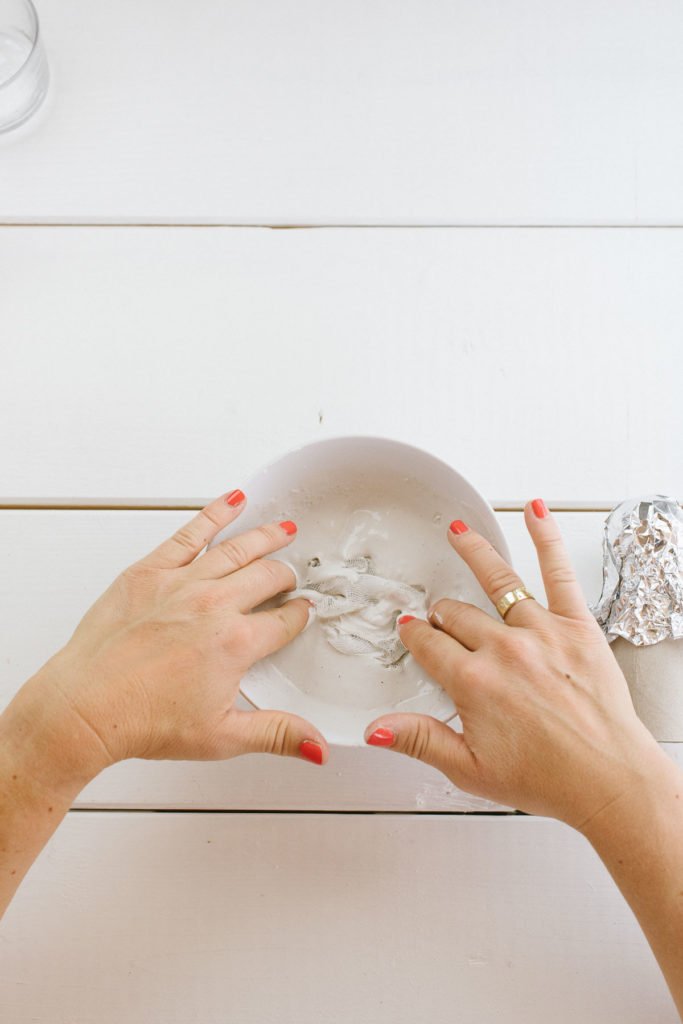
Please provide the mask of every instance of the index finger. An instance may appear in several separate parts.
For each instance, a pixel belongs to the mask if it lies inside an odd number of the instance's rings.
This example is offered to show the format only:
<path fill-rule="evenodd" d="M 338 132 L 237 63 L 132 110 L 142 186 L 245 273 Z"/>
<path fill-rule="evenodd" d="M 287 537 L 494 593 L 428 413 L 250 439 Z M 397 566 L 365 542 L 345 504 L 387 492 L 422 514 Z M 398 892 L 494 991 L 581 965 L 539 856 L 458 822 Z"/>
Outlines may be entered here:
<path fill-rule="evenodd" d="M 142 564 L 161 569 L 176 568 L 190 564 L 211 539 L 220 531 L 240 515 L 245 505 L 246 498 L 242 490 L 233 490 L 209 503 L 197 515 L 141 560 Z"/>
<path fill-rule="evenodd" d="M 253 637 L 250 647 L 253 662 L 271 654 L 288 644 L 307 627 L 314 614 L 312 604 L 306 598 L 297 598 L 287 601 L 278 607 L 258 612 L 253 612 L 246 617 L 253 630 Z"/>
<path fill-rule="evenodd" d="M 208 551 L 195 561 L 189 572 L 201 579 L 216 579 L 225 577 L 258 559 L 282 549 L 294 540 L 297 532 L 297 526 L 291 521 L 287 520 L 276 523 L 265 524 L 222 541 Z"/>
<path fill-rule="evenodd" d="M 458 705 L 458 692 L 462 692 L 461 676 L 462 668 L 473 655 L 453 637 L 433 627 L 427 621 L 411 616 L 401 616 L 397 623 L 400 638 L 404 645 L 431 677 L 440 684 Z"/>

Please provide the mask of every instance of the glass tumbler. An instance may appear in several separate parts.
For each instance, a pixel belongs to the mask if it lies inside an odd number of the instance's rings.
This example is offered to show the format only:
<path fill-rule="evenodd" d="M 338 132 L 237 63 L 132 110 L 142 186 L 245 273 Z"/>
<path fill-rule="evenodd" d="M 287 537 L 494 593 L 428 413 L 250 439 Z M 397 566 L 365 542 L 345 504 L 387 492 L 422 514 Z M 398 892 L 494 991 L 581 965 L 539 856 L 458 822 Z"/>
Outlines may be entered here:
<path fill-rule="evenodd" d="M 16 127 L 32 115 L 46 95 L 49 78 L 48 66 L 42 44 L 37 13 L 31 0 L 0 0 L 0 133 Z"/>

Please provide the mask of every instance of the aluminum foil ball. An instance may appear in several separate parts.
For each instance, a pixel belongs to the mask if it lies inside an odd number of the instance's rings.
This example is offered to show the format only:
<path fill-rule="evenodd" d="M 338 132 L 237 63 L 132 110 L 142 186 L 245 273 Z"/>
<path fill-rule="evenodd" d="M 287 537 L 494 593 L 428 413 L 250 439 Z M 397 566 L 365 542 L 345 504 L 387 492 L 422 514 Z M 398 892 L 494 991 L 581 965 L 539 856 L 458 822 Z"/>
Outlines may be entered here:
<path fill-rule="evenodd" d="M 683 638 L 683 510 L 676 500 L 663 495 L 653 495 L 623 501 L 612 510 L 605 523 L 603 546 L 603 589 L 597 604 L 591 609 L 609 641 L 620 637 L 637 646 L 654 645 L 664 640 Z"/>

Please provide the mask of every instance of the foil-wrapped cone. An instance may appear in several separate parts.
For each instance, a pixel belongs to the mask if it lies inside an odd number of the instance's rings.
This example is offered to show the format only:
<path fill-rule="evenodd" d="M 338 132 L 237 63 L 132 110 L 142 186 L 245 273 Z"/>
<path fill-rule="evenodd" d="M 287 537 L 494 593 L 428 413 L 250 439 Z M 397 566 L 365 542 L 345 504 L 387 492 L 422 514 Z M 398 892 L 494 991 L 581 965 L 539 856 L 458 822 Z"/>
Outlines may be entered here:
<path fill-rule="evenodd" d="M 603 545 L 603 588 L 598 602 L 591 609 L 609 641 L 621 636 L 635 646 L 653 645 L 663 640 L 683 638 L 683 509 L 674 499 L 661 495 L 651 495 L 636 499 L 626 499 L 612 510 L 605 523 Z"/>

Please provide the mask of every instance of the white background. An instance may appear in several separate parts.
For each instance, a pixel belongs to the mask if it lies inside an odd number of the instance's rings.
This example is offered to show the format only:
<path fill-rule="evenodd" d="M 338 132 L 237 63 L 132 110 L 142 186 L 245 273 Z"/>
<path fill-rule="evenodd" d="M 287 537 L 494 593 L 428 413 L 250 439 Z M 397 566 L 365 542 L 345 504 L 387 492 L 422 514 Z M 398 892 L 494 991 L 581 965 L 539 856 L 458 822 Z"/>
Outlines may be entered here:
<path fill-rule="evenodd" d="M 28 125 L 0 139 L 0 697 L 3 703 L 68 636 L 86 607 L 121 568 L 152 546 L 213 494 L 239 486 L 258 466 L 286 448 L 337 433 L 377 433 L 424 446 L 462 471 L 497 507 L 516 565 L 532 589 L 541 585 L 519 509 L 539 493 L 557 510 L 589 600 L 599 593 L 601 529 L 606 510 L 624 496 L 655 491 L 683 497 L 681 370 L 683 10 L 676 2 L 537 2 L 234 0 L 227 2 L 41 0 L 39 9 L 53 82 L 45 106 Z M 517 816 L 463 794 L 430 769 L 384 751 L 335 751 L 327 769 L 255 756 L 217 765 L 125 763 L 89 786 L 19 892 L 0 930 L 0 1018 L 14 1024 L 176 1024 L 451 1023 L 674 1024 L 676 1014 L 648 947 L 605 870 L 581 838 L 554 821 Z"/>

